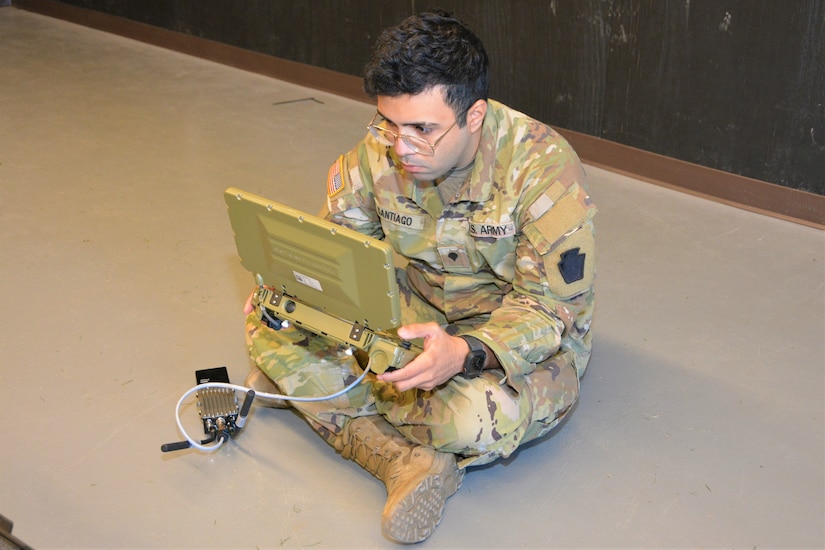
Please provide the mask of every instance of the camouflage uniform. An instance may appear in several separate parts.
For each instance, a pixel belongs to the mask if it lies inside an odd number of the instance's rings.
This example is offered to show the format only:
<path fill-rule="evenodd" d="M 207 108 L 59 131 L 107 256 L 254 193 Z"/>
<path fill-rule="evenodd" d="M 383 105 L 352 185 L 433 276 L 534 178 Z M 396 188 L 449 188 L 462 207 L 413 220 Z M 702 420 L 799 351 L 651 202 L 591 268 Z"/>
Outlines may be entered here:
<path fill-rule="evenodd" d="M 337 399 L 313 403 L 293 403 L 323 436 L 337 433 L 349 417 L 380 413 L 411 441 L 465 457 L 463 465 L 485 463 L 512 453 L 519 445 L 549 432 L 573 406 L 590 355 L 595 251 L 592 218 L 596 211 L 585 189 L 583 168 L 571 146 L 551 128 L 490 99 L 475 164 L 469 179 L 449 201 L 443 201 L 433 182 L 417 182 L 398 168 L 394 150 L 380 144 L 369 135 L 331 167 L 328 185 L 328 217 L 335 222 L 391 243 L 409 263 L 398 272 L 405 323 L 435 321 L 452 334 L 471 334 L 490 346 L 502 365 L 471 380 L 458 376 L 433 391 L 411 390 L 401 393 L 370 375 L 360 387 Z M 246 330 L 252 359 L 290 396 L 318 396 L 338 391 L 362 372 L 356 360 L 325 339 L 293 329 L 272 332 L 251 316 Z"/>

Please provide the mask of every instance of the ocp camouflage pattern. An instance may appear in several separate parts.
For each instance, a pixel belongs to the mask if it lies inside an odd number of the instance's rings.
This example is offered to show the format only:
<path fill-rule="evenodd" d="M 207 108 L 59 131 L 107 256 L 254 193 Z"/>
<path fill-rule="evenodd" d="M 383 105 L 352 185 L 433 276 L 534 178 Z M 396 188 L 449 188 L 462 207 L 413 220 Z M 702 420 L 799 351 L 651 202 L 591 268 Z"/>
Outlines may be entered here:
<path fill-rule="evenodd" d="M 511 453 L 522 443 L 542 435 L 554 427 L 575 402 L 591 351 L 591 324 L 594 303 L 595 255 L 593 217 L 596 210 L 586 190 L 584 170 L 571 146 L 554 129 L 490 99 L 474 170 L 457 194 L 445 204 L 433 182 L 419 182 L 403 172 L 394 151 L 368 135 L 352 150 L 339 158 L 329 172 L 337 178 L 335 186 L 328 186 L 327 217 L 340 224 L 387 241 L 409 262 L 399 274 L 405 322 L 436 321 L 453 334 L 470 333 L 485 342 L 499 358 L 503 369 L 488 371 L 473 381 L 457 377 L 433 391 L 412 390 L 402 393 L 370 376 L 365 384 L 369 389 L 347 397 L 342 404 L 295 404 L 319 431 L 337 432 L 349 415 L 381 413 L 411 440 L 470 458 L 463 464 L 480 464 Z M 247 331 L 250 352 L 254 360 L 287 394 L 332 392 L 361 371 L 355 358 L 339 355 L 329 344 L 307 343 L 324 337 L 272 331 L 249 317 Z M 316 383 L 331 366 L 336 364 L 334 382 Z"/>

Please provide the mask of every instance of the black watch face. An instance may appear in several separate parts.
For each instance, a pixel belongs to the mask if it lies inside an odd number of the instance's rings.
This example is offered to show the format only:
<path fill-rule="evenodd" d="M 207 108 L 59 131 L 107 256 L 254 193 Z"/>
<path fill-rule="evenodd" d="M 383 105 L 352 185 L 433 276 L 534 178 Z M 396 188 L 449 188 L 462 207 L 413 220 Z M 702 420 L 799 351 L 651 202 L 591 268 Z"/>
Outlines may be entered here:
<path fill-rule="evenodd" d="M 464 370 L 465 377 L 476 377 L 480 375 L 483 370 L 484 365 L 486 361 L 486 353 L 482 350 L 470 352 L 465 361 Z"/>

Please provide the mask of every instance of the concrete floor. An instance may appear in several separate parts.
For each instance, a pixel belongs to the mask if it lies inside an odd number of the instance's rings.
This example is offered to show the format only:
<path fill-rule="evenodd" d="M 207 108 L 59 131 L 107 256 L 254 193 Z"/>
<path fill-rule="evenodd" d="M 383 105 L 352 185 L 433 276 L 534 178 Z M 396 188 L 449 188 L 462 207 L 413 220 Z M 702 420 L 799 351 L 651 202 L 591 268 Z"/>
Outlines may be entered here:
<path fill-rule="evenodd" d="M 193 384 L 195 369 L 226 365 L 235 383 L 247 373 L 241 306 L 254 281 L 237 260 L 221 191 L 235 185 L 312 212 L 322 204 L 327 165 L 363 135 L 372 107 L 11 8 L 0 8 L 0 334 L 0 398 L 4 423 L 0 454 L 0 513 L 15 521 L 14 535 L 36 548 L 392 548 L 379 532 L 384 487 L 356 465 L 340 458 L 291 411 L 256 408 L 242 436 L 216 453 L 161 454 L 160 444 L 181 439 L 173 419 L 176 400 Z M 595 350 L 576 411 L 554 436 L 522 450 L 512 459 L 470 471 L 434 536 L 421 546 L 443 548 L 660 547 L 825 547 L 825 377 L 825 233 L 688 196 L 589 167 L 591 192 L 598 204 L 599 271 Z M 190 405 L 183 416 L 194 431 L 199 419 Z"/>

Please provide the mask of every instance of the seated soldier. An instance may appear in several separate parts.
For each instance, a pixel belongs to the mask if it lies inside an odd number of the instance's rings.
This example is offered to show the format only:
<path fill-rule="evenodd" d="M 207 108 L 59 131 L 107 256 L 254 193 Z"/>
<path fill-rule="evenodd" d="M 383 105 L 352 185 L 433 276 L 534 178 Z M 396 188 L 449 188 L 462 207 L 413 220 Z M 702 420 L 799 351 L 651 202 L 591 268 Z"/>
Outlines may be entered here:
<path fill-rule="evenodd" d="M 369 376 L 353 390 L 329 401 L 291 403 L 329 444 L 382 480 L 389 494 L 381 522 L 384 535 L 406 544 L 427 539 L 441 521 L 446 499 L 459 488 L 466 468 L 509 456 L 521 445 L 551 431 L 572 408 L 591 352 L 591 322 L 594 300 L 594 207 L 586 191 L 584 171 L 572 147 L 550 127 L 488 98 L 488 59 L 481 41 L 463 24 L 446 13 L 426 13 L 411 17 L 380 34 L 365 75 L 365 89 L 378 103 L 364 139 L 332 165 L 327 188 L 327 219 L 390 243 L 409 263 L 397 272 L 403 312 L 401 338 L 423 342 L 423 352 L 403 368 Z M 247 302 L 247 343 L 255 365 L 246 382 L 255 389 L 299 397 L 329 395 L 343 388 L 363 372 L 363 365 L 328 339 L 293 327 L 275 331 L 262 324 Z"/>

